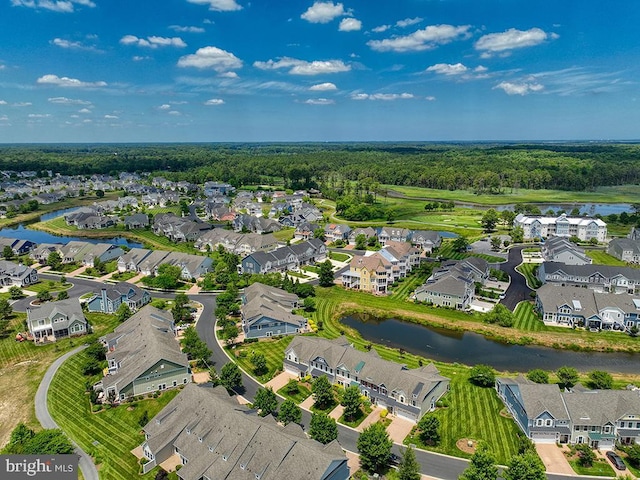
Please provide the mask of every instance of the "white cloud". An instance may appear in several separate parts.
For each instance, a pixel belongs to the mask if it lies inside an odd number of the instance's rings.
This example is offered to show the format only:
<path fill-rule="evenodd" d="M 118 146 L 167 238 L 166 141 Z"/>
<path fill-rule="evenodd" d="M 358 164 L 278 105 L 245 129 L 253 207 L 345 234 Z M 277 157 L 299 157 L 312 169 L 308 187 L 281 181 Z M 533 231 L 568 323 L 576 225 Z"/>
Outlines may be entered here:
<path fill-rule="evenodd" d="M 445 25 L 432 25 L 405 36 L 394 36 L 390 38 L 381 40 L 371 40 L 366 43 L 374 50 L 382 52 L 391 51 L 399 52 L 418 51 L 422 51 L 432 49 L 455 40 L 467 38 L 470 36 L 469 31 L 470 25 L 457 26 Z"/>
<path fill-rule="evenodd" d="M 216 98 L 212 98 L 204 102 L 204 105 L 209 106 L 213 106 L 222 105 L 225 103 L 223 99 Z"/>
<path fill-rule="evenodd" d="M 132 57 L 132 60 L 137 62 L 140 61 L 147 60 L 151 58 L 148 56 L 139 56 L 137 55 Z"/>
<path fill-rule="evenodd" d="M 0 121 L 8 121 L 9 119 L 10 118 L 6 115 L 2 115 L 1 117 L 0 115 Z"/>
<path fill-rule="evenodd" d="M 204 33 L 205 29 L 201 27 L 191 26 L 170 25 L 169 28 L 177 32 L 184 33 Z"/>
<path fill-rule="evenodd" d="M 210 11 L 237 11 L 242 9 L 243 7 L 234 0 L 186 0 L 190 3 L 201 5 L 208 5 Z"/>
<path fill-rule="evenodd" d="M 538 83 L 520 82 L 508 82 L 504 81 L 492 88 L 495 89 L 502 89 L 506 94 L 511 95 L 519 95 L 523 96 L 532 93 L 540 91 L 544 89 L 544 86 Z"/>
<path fill-rule="evenodd" d="M 97 5 L 91 0 L 11 0 L 12 6 L 19 6 L 36 9 L 43 9 L 63 13 L 70 13 L 74 12 L 76 4 L 92 8 Z"/>
<path fill-rule="evenodd" d="M 88 108 L 85 108 L 78 110 L 78 113 L 86 114 L 93 113 Z"/>
<path fill-rule="evenodd" d="M 434 96 L 429 96 L 425 97 L 425 100 L 430 101 L 435 101 L 436 99 L 436 97 Z"/>
<path fill-rule="evenodd" d="M 483 52 L 484 59 L 496 53 L 507 53 L 511 50 L 539 45 L 550 37 L 554 39 L 559 37 L 555 34 L 549 35 L 539 28 L 533 28 L 523 31 L 512 28 L 504 32 L 488 34 L 481 37 L 476 41 L 475 46 L 476 50 Z"/>
<path fill-rule="evenodd" d="M 72 99 L 64 97 L 52 97 L 47 99 L 51 103 L 57 104 L 76 105 L 91 105 L 91 102 L 78 99 Z"/>
<path fill-rule="evenodd" d="M 68 40 L 57 38 L 55 38 L 50 42 L 54 45 L 58 46 L 62 48 L 73 49 L 80 49 L 85 48 L 82 44 L 81 42 L 73 42 Z"/>
<path fill-rule="evenodd" d="M 0 100 L 0 105 L 7 105 L 7 102 L 4 100 Z"/>
<path fill-rule="evenodd" d="M 171 105 L 168 104 L 164 104 L 157 107 L 161 110 L 167 110 L 171 109 Z"/>
<path fill-rule="evenodd" d="M 225 78 L 233 78 L 231 79 L 239 78 L 238 74 L 235 72 L 231 72 L 231 71 L 229 72 L 224 72 L 219 75 L 220 77 Z"/>
<path fill-rule="evenodd" d="M 32 106 L 32 102 L 16 102 L 11 105 L 14 107 L 27 107 Z"/>
<path fill-rule="evenodd" d="M 358 93 L 354 93 L 351 95 L 351 99 L 356 100 L 373 100 L 390 101 L 404 99 L 411 99 L 415 98 L 413 94 L 407 93 L 402 93 L 398 94 L 394 93 L 378 93 L 374 94 Z"/>
<path fill-rule="evenodd" d="M 361 30 L 362 26 L 362 21 L 350 17 L 342 19 L 339 25 L 339 31 L 345 31 L 343 32 L 353 31 L 357 31 Z"/>
<path fill-rule="evenodd" d="M 439 74 L 448 75 L 460 75 L 468 71 L 468 67 L 467 67 L 461 63 L 451 64 L 440 63 L 431 66 L 426 69 L 427 72 L 434 72 Z"/>
<path fill-rule="evenodd" d="M 290 68 L 289 73 L 296 75 L 313 75 L 335 73 L 350 71 L 352 67 L 339 60 L 315 61 L 310 62 L 288 57 L 283 57 L 276 61 L 270 60 L 265 62 L 257 61 L 253 63 L 254 67 L 264 70 L 274 70 L 284 68 Z"/>
<path fill-rule="evenodd" d="M 119 119 L 119 117 L 115 115 L 105 114 L 104 117 L 106 119 Z"/>
<path fill-rule="evenodd" d="M 200 69 L 212 69 L 220 73 L 241 68 L 243 63 L 234 54 L 213 46 L 208 46 L 199 49 L 193 54 L 180 57 L 177 64 L 180 67 L 192 67 Z"/>
<path fill-rule="evenodd" d="M 347 14 L 342 3 L 334 4 L 332 1 L 324 2 L 317 1 L 302 14 L 301 18 L 311 23 L 319 23 L 323 24 L 331 21 L 335 18 Z"/>
<path fill-rule="evenodd" d="M 314 85 L 309 88 L 310 91 L 326 91 L 337 90 L 337 88 L 335 84 L 328 82 L 324 82 L 326 83 L 322 83 Z"/>
<path fill-rule="evenodd" d="M 181 112 L 173 110 L 171 111 L 169 111 L 168 114 L 174 116 L 180 116 L 182 115 Z"/>
<path fill-rule="evenodd" d="M 316 99 L 308 99 L 304 102 L 305 104 L 314 105 L 330 105 L 335 103 L 334 100 L 323 98 L 318 98 Z"/>
<path fill-rule="evenodd" d="M 381 33 L 391 28 L 391 25 L 380 25 L 380 26 L 373 28 L 372 31 L 376 33 Z"/>
<path fill-rule="evenodd" d="M 51 116 L 50 114 L 28 114 L 28 118 L 47 118 Z"/>
<path fill-rule="evenodd" d="M 145 39 L 137 37 L 133 35 L 125 35 L 120 39 L 120 43 L 124 45 L 135 45 L 140 47 L 155 48 L 166 46 L 171 46 L 183 48 L 188 45 L 179 37 L 168 37 L 150 36 Z"/>
<path fill-rule="evenodd" d="M 407 18 L 396 22 L 396 26 L 403 28 L 422 22 L 424 19 L 420 17 L 417 17 L 413 18 Z"/>
<path fill-rule="evenodd" d="M 89 88 L 106 87 L 107 83 L 103 81 L 91 82 L 87 82 L 72 78 L 66 77 L 59 77 L 56 75 L 51 74 L 47 74 L 37 79 L 37 83 L 40 84 L 54 85 L 62 87 L 79 88 Z"/>

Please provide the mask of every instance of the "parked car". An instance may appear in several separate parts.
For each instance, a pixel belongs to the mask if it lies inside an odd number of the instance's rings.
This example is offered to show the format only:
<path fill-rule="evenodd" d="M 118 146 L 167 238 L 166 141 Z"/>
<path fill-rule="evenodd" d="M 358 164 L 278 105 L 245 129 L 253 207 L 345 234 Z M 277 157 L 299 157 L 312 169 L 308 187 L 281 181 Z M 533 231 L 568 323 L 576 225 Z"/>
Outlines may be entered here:
<path fill-rule="evenodd" d="M 400 464 L 401 458 L 397 455 L 393 453 L 391 453 L 389 459 L 389 461 L 390 465 L 394 466 L 398 466 Z"/>
<path fill-rule="evenodd" d="M 606 455 L 615 467 L 619 470 L 625 470 L 626 466 L 624 462 L 620 456 L 619 455 L 612 451 L 607 451 Z"/>

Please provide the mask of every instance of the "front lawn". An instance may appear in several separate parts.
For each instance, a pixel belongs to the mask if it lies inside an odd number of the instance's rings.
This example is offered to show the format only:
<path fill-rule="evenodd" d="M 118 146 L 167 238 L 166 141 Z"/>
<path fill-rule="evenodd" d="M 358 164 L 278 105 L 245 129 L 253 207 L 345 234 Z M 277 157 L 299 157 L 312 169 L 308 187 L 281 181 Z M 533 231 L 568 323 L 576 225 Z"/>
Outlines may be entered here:
<path fill-rule="evenodd" d="M 544 322 L 540 320 L 534 309 L 534 305 L 529 302 L 520 302 L 517 306 L 514 312 L 514 318 L 515 322 L 513 328 L 525 331 L 541 331 L 546 329 Z"/>
<path fill-rule="evenodd" d="M 594 264 L 606 265 L 611 266 L 628 266 L 625 262 L 616 258 L 602 250 L 585 250 L 586 255 L 592 259 Z"/>
<path fill-rule="evenodd" d="M 524 263 L 515 268 L 516 270 L 524 276 L 526 280 L 528 286 L 533 289 L 539 288 L 542 284 L 536 275 L 540 264 L 532 263 Z"/>
<path fill-rule="evenodd" d="M 597 458 L 592 467 L 584 467 L 579 464 L 577 459 L 569 459 L 569 463 L 575 472 L 579 475 L 599 476 L 608 477 L 615 477 L 617 476 L 613 469 L 605 459 Z"/>
<path fill-rule="evenodd" d="M 330 251 L 329 256 L 330 259 L 340 262 L 345 262 L 349 260 L 351 258 L 350 255 L 340 252 Z"/>
<path fill-rule="evenodd" d="M 347 420 L 344 415 L 344 414 L 338 419 L 338 423 L 343 424 L 352 428 L 357 428 L 364 420 L 373 410 L 369 402 L 363 404 L 354 418 Z"/>
<path fill-rule="evenodd" d="M 309 384 L 303 384 L 300 382 L 296 382 L 297 388 L 297 392 L 293 393 L 289 392 L 289 387 L 286 385 L 278 390 L 277 393 L 287 399 L 291 400 L 297 404 L 301 403 L 311 395 L 310 387 L 306 386 Z"/>
<path fill-rule="evenodd" d="M 113 280 L 122 281 L 126 281 L 138 275 L 138 273 L 136 272 L 121 272 L 123 273 L 117 272 L 119 273 L 114 273 L 110 278 Z"/>
<path fill-rule="evenodd" d="M 239 344 L 233 347 L 224 347 L 234 358 L 238 365 L 261 382 L 265 383 L 275 376 L 278 372 L 282 371 L 283 365 L 284 353 L 289 344 L 292 340 L 294 336 L 285 336 L 279 339 L 260 341 L 261 342 Z M 254 367 L 250 359 L 254 353 L 263 353 L 267 362 L 267 372 L 261 376 L 254 373 Z"/>
<path fill-rule="evenodd" d="M 130 480 L 134 478 L 153 479 L 157 469 L 143 476 L 138 476 L 139 466 L 137 459 L 129 452 L 142 443 L 144 437 L 141 433 L 139 422 L 145 411 L 150 420 L 180 391 L 176 389 L 167 391 L 157 398 L 146 399 L 114 408 L 109 407 L 95 414 L 91 414 L 89 398 L 85 391 L 86 377 L 82 375 L 81 368 L 85 357 L 83 353 L 79 353 L 66 361 L 54 377 L 49 391 L 48 404 L 51 415 L 61 428 L 88 453 L 92 456 L 99 469 L 101 479 Z"/>

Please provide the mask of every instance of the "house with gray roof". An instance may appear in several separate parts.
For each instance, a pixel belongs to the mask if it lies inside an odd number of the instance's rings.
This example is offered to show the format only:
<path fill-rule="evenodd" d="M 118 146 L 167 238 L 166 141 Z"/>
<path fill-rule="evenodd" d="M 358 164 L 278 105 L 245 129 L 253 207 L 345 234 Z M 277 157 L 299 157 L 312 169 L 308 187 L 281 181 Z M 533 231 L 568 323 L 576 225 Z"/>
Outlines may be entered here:
<path fill-rule="evenodd" d="M 37 270 L 29 266 L 23 265 L 24 264 L 5 260 L 0 260 L 0 286 L 15 286 L 24 287 L 38 282 L 39 279 Z"/>
<path fill-rule="evenodd" d="M 326 375 L 330 382 L 345 387 L 356 385 L 364 396 L 374 404 L 386 409 L 392 414 L 417 422 L 425 413 L 435 409 L 436 403 L 449 389 L 449 379 L 440 375 L 436 367 L 432 363 L 416 369 L 409 369 L 404 365 L 381 359 L 375 351 L 363 352 L 357 350 L 343 337 L 332 340 L 308 336 L 296 336 L 285 351 L 284 368 L 287 372 L 303 377 L 307 375 L 314 377 Z"/>
<path fill-rule="evenodd" d="M 125 282 L 120 282 L 115 285 L 104 285 L 99 293 L 94 293 L 94 296 L 88 299 L 86 303 L 87 307 L 90 312 L 98 312 L 112 314 L 116 312 L 121 304 L 125 303 L 133 313 L 138 310 L 151 301 L 151 295 L 145 290 L 141 289 L 135 285 Z"/>
<path fill-rule="evenodd" d="M 640 240 L 633 240 L 629 238 L 617 238 L 610 241 L 607 250 L 609 254 L 623 261 L 636 264 L 640 263 Z"/>
<path fill-rule="evenodd" d="M 575 285 L 617 293 L 623 292 L 634 293 L 640 291 L 640 269 L 625 267 L 589 264 L 583 265 L 570 265 L 554 262 L 545 262 L 539 265 L 537 276 L 542 283 L 550 283 L 564 285 Z"/>
<path fill-rule="evenodd" d="M 148 215 L 143 213 L 138 213 L 130 215 L 124 217 L 124 222 L 125 228 L 130 229 L 140 229 L 148 227 L 150 224 Z"/>
<path fill-rule="evenodd" d="M 523 377 L 514 378 L 497 378 L 496 383 L 496 390 L 517 424 L 527 437 L 536 443 L 567 443 L 576 444 L 585 443 L 594 448 L 605 450 L 612 450 L 616 443 L 629 444 L 640 442 L 640 392 L 630 390 L 589 390 L 581 388 L 562 391 L 554 384 L 536 384 Z"/>
<path fill-rule="evenodd" d="M 131 271 L 136 272 L 140 270 L 139 266 L 144 259 L 152 253 L 152 251 L 148 249 L 138 248 L 133 248 L 127 252 L 123 254 L 118 258 L 117 265 L 118 271 L 122 273 L 122 272 Z"/>
<path fill-rule="evenodd" d="M 228 252 L 240 255 L 247 255 L 257 251 L 269 251 L 278 247 L 279 243 L 273 234 L 241 233 L 220 228 L 216 228 L 201 235 L 194 243 L 194 247 L 202 251 L 215 251 L 220 245 Z"/>
<path fill-rule="evenodd" d="M 113 333 L 101 337 L 101 341 L 107 349 L 108 373 L 94 388 L 105 392 L 107 398 L 112 398 L 117 401 L 122 401 L 129 397 L 161 391 L 191 382 L 191 372 L 187 356 L 181 352 L 175 333 L 173 318 L 170 312 L 147 305 L 117 327 Z"/>
<path fill-rule="evenodd" d="M 90 328 L 85 317 L 78 299 L 76 298 L 46 303 L 38 307 L 27 307 L 27 327 L 29 331 L 33 336 L 34 342 L 39 343 L 52 342 L 62 338 L 87 334 Z"/>
<path fill-rule="evenodd" d="M 16 238 L 0 237 L 0 251 L 6 246 L 10 246 L 15 256 L 16 255 L 23 255 L 29 253 L 37 247 L 36 243 L 29 240 L 17 239 Z"/>
<path fill-rule="evenodd" d="M 588 256 L 587 256 L 584 250 L 568 240 L 567 238 L 554 236 L 550 238 L 542 244 L 541 252 L 542 256 L 545 261 L 555 262 L 573 265 L 577 265 L 592 264 L 592 259 Z"/>
<path fill-rule="evenodd" d="M 246 338 L 266 338 L 276 335 L 289 335 L 303 332 L 308 329 L 307 319 L 297 314 L 293 314 L 292 310 L 298 307 L 299 299 L 297 295 L 289 293 L 281 289 L 258 283 L 254 283 L 245 289 L 241 296 L 241 307 L 242 327 Z"/>
<path fill-rule="evenodd" d="M 145 439 L 142 445 L 142 453 L 149 462 L 143 465 L 144 473 L 173 457 L 182 467 L 175 472 L 181 480 L 212 480 L 217 479 L 240 480 L 347 480 L 350 474 L 346 458 L 337 440 L 324 445 L 307 437 L 299 425 L 291 423 L 284 427 L 277 424 L 272 417 L 261 417 L 229 396 L 223 387 L 201 388 L 195 385 L 188 385 L 173 399 L 143 428 Z"/>
<path fill-rule="evenodd" d="M 239 273 L 267 273 L 275 271 L 281 272 L 298 268 L 303 265 L 311 264 L 322 261 L 326 258 L 327 248 L 321 240 L 313 238 L 307 241 L 288 246 L 284 246 L 276 249 L 270 252 L 258 251 L 244 257 L 238 267 Z"/>

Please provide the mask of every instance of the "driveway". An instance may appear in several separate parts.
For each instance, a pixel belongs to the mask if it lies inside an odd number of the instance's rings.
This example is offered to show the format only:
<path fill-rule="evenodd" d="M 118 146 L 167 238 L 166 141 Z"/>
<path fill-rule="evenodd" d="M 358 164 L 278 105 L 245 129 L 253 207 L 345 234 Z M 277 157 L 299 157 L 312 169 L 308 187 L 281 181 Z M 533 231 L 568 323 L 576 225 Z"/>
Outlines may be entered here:
<path fill-rule="evenodd" d="M 563 452 L 563 449 L 559 448 L 556 444 L 544 444 L 536 443 L 535 446 L 537 452 L 544 464 L 548 473 L 568 475 L 576 475 L 576 474 L 568 462 Z"/>
<path fill-rule="evenodd" d="M 55 429 L 60 428 L 52 418 L 48 410 L 47 399 L 48 391 L 52 380 L 59 367 L 70 357 L 83 350 L 87 346 L 80 346 L 63 355 L 54 361 L 45 374 L 38 388 L 35 398 L 35 409 L 36 417 L 44 429 Z M 98 472 L 91 457 L 87 454 L 74 442 L 75 452 L 79 457 L 79 467 L 85 480 L 99 480 Z"/>
<path fill-rule="evenodd" d="M 500 264 L 499 268 L 510 276 L 511 280 L 509 287 L 505 294 L 505 298 L 499 301 L 513 312 L 517 304 L 523 301 L 527 301 L 531 299 L 530 294 L 531 290 L 526 283 L 525 277 L 514 269 L 522 263 L 522 256 L 521 252 L 526 246 L 518 246 L 510 249 L 507 262 Z"/>

